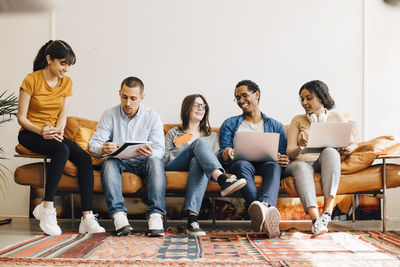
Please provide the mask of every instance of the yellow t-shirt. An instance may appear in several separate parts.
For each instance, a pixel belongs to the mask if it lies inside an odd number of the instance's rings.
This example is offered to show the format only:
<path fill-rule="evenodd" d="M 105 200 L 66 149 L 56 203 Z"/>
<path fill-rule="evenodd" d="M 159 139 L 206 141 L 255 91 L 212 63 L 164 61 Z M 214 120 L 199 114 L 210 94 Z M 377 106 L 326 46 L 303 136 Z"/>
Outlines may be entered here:
<path fill-rule="evenodd" d="M 27 115 L 27 119 L 34 124 L 42 128 L 47 123 L 55 126 L 59 114 L 63 106 L 65 97 L 72 96 L 72 80 L 67 75 L 58 81 L 57 85 L 53 89 L 49 86 L 44 77 L 43 70 L 38 70 L 27 75 L 21 85 L 21 89 L 27 92 L 31 97 Z"/>

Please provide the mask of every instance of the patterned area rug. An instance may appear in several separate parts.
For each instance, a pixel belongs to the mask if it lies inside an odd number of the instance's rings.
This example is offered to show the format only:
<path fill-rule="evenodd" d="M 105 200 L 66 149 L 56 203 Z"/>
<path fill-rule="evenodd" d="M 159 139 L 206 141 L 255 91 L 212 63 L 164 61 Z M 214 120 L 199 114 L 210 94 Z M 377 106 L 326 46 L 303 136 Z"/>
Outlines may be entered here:
<path fill-rule="evenodd" d="M 50 265 L 55 266 L 84 266 L 88 265 L 105 266 L 113 265 L 122 266 L 267 266 L 400 266 L 400 232 L 333 232 L 314 238 L 309 234 L 299 232 L 283 233 L 279 238 L 269 239 L 264 235 L 253 233 L 209 232 L 207 236 L 199 237 L 167 232 L 165 238 L 151 238 L 138 234 L 122 237 L 116 237 L 110 233 L 90 234 L 65 233 L 59 236 L 53 237 L 43 235 L 18 243 L 0 251 L 0 266 L 6 266 L 27 265 L 34 266 Z"/>

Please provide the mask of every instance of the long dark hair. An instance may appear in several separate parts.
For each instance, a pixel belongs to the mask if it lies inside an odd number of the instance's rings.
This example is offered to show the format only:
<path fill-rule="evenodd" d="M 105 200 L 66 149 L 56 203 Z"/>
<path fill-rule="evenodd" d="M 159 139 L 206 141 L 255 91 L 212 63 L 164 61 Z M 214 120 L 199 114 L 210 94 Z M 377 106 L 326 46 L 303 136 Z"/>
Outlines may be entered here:
<path fill-rule="evenodd" d="M 206 137 L 207 136 L 211 135 L 211 128 L 210 126 L 208 116 L 209 118 L 209 108 L 208 104 L 206 100 L 202 95 L 198 94 L 193 94 L 185 97 L 182 103 L 181 108 L 181 115 L 182 125 L 180 128 L 181 131 L 185 131 L 188 127 L 189 125 L 190 113 L 193 108 L 193 102 L 194 104 L 196 98 L 198 97 L 202 98 L 202 99 L 206 105 L 204 117 L 203 118 L 200 122 L 200 131 L 204 133 Z"/>
<path fill-rule="evenodd" d="M 323 82 L 318 80 L 314 80 L 304 84 L 300 89 L 299 91 L 299 95 L 301 94 L 302 90 L 306 89 L 308 90 L 320 99 L 322 104 L 327 110 L 331 110 L 335 105 L 335 103 L 331 96 L 329 92 L 328 86 Z"/>
<path fill-rule="evenodd" d="M 33 71 L 44 69 L 48 65 L 47 63 L 46 56 L 49 55 L 51 59 L 66 59 L 66 63 L 70 65 L 75 64 L 76 60 L 76 56 L 72 49 L 65 41 L 59 40 L 50 40 L 42 46 L 39 51 L 34 61 L 33 66 Z"/>

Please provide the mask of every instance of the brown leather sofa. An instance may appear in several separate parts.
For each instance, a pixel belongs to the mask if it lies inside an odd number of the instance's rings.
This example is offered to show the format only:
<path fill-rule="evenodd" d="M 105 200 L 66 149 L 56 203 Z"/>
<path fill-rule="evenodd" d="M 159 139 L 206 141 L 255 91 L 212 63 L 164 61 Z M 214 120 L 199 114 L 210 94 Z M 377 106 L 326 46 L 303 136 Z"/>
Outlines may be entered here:
<path fill-rule="evenodd" d="M 351 174 L 342 174 L 337 194 L 370 193 L 380 196 L 384 188 L 382 164 L 377 164 Z M 48 159 L 46 156 L 36 154 L 26 149 L 19 143 L 16 147 L 17 157 L 38 158 L 43 158 L 43 162 L 32 163 L 20 166 L 15 171 L 14 176 L 15 182 L 21 185 L 28 185 L 35 187 L 43 188 L 45 172 L 45 165 Z M 167 194 L 171 195 L 178 194 L 182 195 L 186 190 L 188 172 L 166 171 L 167 181 Z M 79 192 L 76 176 L 77 171 L 74 165 L 68 161 L 64 173 L 61 178 L 58 189 L 59 191 L 70 192 Z M 123 173 L 122 179 L 123 183 L 123 193 L 127 195 L 133 195 L 145 192 L 143 183 L 141 178 L 134 174 L 130 173 Z M 72 140 L 77 130 L 81 127 L 96 130 L 97 122 L 77 117 L 68 117 L 65 132 L 65 136 Z M 400 186 L 400 165 L 394 164 L 386 164 L 386 188 L 394 188 Z M 287 177 L 281 180 L 280 192 L 280 196 L 298 197 L 292 177 Z M 100 170 L 94 170 L 94 191 L 98 193 L 103 192 L 101 184 Z M 220 191 L 219 185 L 215 184 L 209 183 L 207 190 L 207 194 L 213 196 L 218 196 Z M 317 196 L 322 196 L 322 187 L 320 181 L 320 174 L 316 173 L 314 178 Z M 256 175 L 255 179 L 257 187 L 261 187 L 262 177 Z M 176 124 L 166 124 L 163 129 L 165 133 Z"/>

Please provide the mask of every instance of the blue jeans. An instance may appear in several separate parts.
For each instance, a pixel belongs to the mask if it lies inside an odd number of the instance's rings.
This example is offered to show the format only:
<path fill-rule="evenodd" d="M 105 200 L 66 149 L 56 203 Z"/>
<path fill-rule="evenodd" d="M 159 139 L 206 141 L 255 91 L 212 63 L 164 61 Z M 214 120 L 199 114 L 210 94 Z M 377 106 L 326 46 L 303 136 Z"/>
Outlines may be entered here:
<path fill-rule="evenodd" d="M 146 177 L 146 184 L 148 196 L 148 202 L 147 215 L 154 213 L 158 213 L 166 216 L 165 201 L 166 179 L 164 165 L 160 159 L 155 157 L 150 157 L 139 160 L 122 160 L 114 158 L 109 158 L 103 163 L 101 171 L 102 184 L 105 195 L 106 202 L 108 206 L 108 212 L 110 216 L 117 212 L 126 212 L 127 210 L 124 204 L 124 199 L 122 193 L 122 172 L 130 172 L 142 177 Z"/>
<path fill-rule="evenodd" d="M 208 183 L 209 178 L 214 170 L 219 169 L 224 173 L 224 170 L 207 142 L 200 138 L 194 141 L 180 153 L 177 157 L 167 164 L 166 171 L 189 171 L 184 206 L 185 211 L 189 210 L 199 214 L 202 202 Z"/>
<path fill-rule="evenodd" d="M 237 160 L 232 163 L 228 169 L 228 172 L 234 174 L 238 177 L 246 179 L 247 183 L 244 187 L 240 190 L 243 197 L 245 198 L 248 207 L 253 201 L 257 200 L 261 202 L 265 202 L 273 206 L 276 206 L 280 185 L 280 181 L 282 169 L 280 165 L 274 161 L 260 162 L 251 162 L 244 160 Z M 261 175 L 263 179 L 261 188 L 260 192 L 257 192 L 256 183 L 255 185 L 254 176 L 257 175 Z"/>

